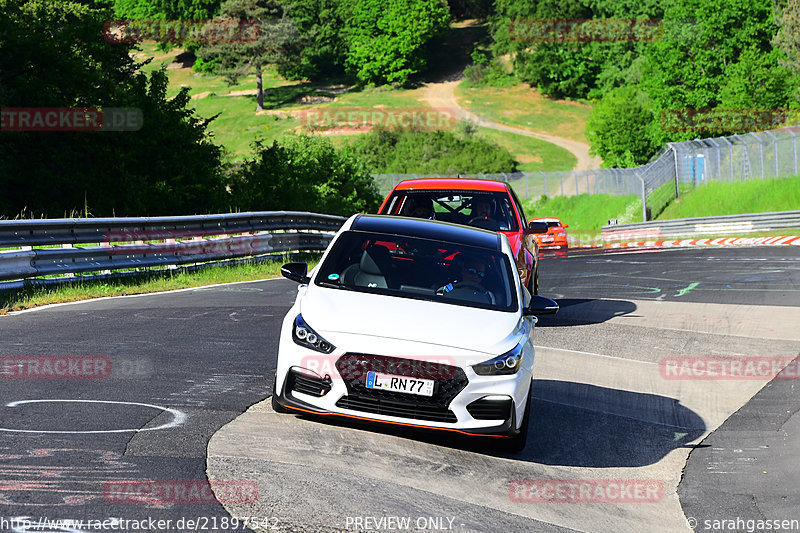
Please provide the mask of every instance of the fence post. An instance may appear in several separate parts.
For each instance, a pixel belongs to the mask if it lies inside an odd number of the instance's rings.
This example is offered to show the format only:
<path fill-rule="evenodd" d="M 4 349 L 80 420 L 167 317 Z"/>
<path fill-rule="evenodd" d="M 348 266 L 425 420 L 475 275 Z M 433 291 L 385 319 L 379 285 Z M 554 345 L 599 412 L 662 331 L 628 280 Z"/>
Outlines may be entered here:
<path fill-rule="evenodd" d="M 668 145 L 672 151 L 674 155 L 675 180 L 675 186 L 676 198 L 679 197 L 679 176 L 678 155 L 677 150 L 673 143 L 668 143 Z"/>
<path fill-rule="evenodd" d="M 641 181 L 641 187 L 642 209 L 642 221 L 647 223 L 646 199 L 646 194 L 645 181 L 642 176 L 640 176 L 638 172 L 634 171 L 634 175 Z"/>
<path fill-rule="evenodd" d="M 760 139 L 754 132 L 750 132 L 750 136 L 751 135 L 757 140 L 759 147 L 759 151 L 761 171 L 761 178 L 764 179 L 764 173 L 763 150 L 763 146 Z"/>
<path fill-rule="evenodd" d="M 721 137 L 722 141 L 723 140 L 728 144 L 729 148 L 729 155 L 730 179 L 731 183 L 734 179 L 733 166 L 733 144 L 726 138 L 728 137 Z"/>
<path fill-rule="evenodd" d="M 764 131 L 764 133 L 770 136 L 773 140 L 773 153 L 775 161 L 775 178 L 778 178 L 779 171 L 778 158 L 778 153 L 777 138 L 769 131 Z"/>
<path fill-rule="evenodd" d="M 547 193 L 547 179 L 546 174 L 542 171 L 538 171 L 542 174 L 544 186 L 544 194 L 546 197 Z"/>

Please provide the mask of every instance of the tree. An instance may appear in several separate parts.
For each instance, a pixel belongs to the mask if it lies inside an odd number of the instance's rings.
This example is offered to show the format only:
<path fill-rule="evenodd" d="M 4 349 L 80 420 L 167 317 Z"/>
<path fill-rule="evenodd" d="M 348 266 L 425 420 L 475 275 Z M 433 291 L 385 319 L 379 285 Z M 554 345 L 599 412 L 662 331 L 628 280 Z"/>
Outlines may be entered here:
<path fill-rule="evenodd" d="M 516 76 L 538 88 L 543 93 L 554 97 L 587 98 L 598 98 L 606 91 L 630 82 L 637 84 L 642 66 L 637 60 L 648 45 L 651 34 L 646 31 L 651 20 L 661 18 L 663 11 L 659 0 L 592 0 L 585 2 L 574 0 L 496 0 L 497 15 L 491 19 L 495 55 L 511 54 Z M 559 36 L 553 23 L 562 23 L 563 41 L 553 41 Z M 634 18 L 640 21 L 636 27 L 630 23 Z"/>
<path fill-rule="evenodd" d="M 591 144 L 591 153 L 603 158 L 603 166 L 612 168 L 638 166 L 646 163 L 658 146 L 652 141 L 649 128 L 654 119 L 652 104 L 645 93 L 634 85 L 612 89 L 594 107 L 587 125 L 587 137 Z"/>
<path fill-rule="evenodd" d="M 297 36 L 291 42 L 287 42 L 275 60 L 280 74 L 290 79 L 330 77 L 341 76 L 344 72 L 345 51 L 343 42 L 339 35 L 344 24 L 340 17 L 339 8 L 339 0 L 280 0 L 285 13 L 290 17 L 297 30 Z"/>
<path fill-rule="evenodd" d="M 224 24 L 231 21 L 256 21 L 258 25 L 257 35 L 253 38 L 246 36 L 228 41 L 203 45 L 197 53 L 205 61 L 219 60 L 219 66 L 215 72 L 224 76 L 232 86 L 242 77 L 254 72 L 256 76 L 257 87 L 256 112 L 263 111 L 263 89 L 262 70 L 267 64 L 274 63 L 282 55 L 280 50 L 296 40 L 297 32 L 290 18 L 284 16 L 284 11 L 275 0 L 228 0 L 222 5 L 220 17 L 214 20 L 214 24 Z"/>
<path fill-rule="evenodd" d="M 445 0 L 394 0 L 390 2 L 383 0 L 341 0 L 341 18 L 344 22 L 341 35 L 346 47 L 345 67 L 361 81 L 372 84 L 391 83 L 405 83 L 411 75 L 420 71 L 424 66 L 423 46 L 431 39 L 447 29 L 449 21 L 449 10 Z"/>
<path fill-rule="evenodd" d="M 786 66 L 796 73 L 800 71 L 800 0 L 783 0 L 783 2 L 778 2 L 779 7 L 776 19 L 777 24 L 780 28 L 772 42 L 773 45 L 784 53 L 786 57 L 784 64 Z M 781 3 L 785 4 L 780 6 Z"/>
<path fill-rule="evenodd" d="M 276 141 L 267 147 L 257 142 L 254 146 L 255 158 L 244 163 L 232 175 L 230 186 L 235 204 L 240 210 L 297 210 L 348 216 L 358 212 L 371 212 L 376 210 L 381 200 L 371 176 L 353 156 L 344 150 L 337 150 L 328 138 L 299 135 L 288 139 L 283 145 Z"/>
<path fill-rule="evenodd" d="M 665 15 L 665 38 L 652 44 L 647 50 L 642 79 L 642 85 L 653 102 L 654 113 L 658 116 L 663 112 L 682 109 L 703 110 L 727 107 L 762 108 L 785 107 L 793 98 L 794 88 L 789 71 L 780 64 L 782 54 L 774 49 L 771 42 L 778 29 L 774 21 L 771 0 L 675 0 Z M 670 132 L 656 129 L 652 131 L 654 141 L 660 144 L 668 141 L 692 139 L 698 136 L 696 131 Z M 741 132 L 723 127 L 719 132 L 706 132 L 707 136 Z"/>
<path fill-rule="evenodd" d="M 129 215 L 134 216 L 214 212 L 226 204 L 221 171 L 221 149 L 211 142 L 206 131 L 208 122 L 195 117 L 186 107 L 190 99 L 186 90 L 171 100 L 166 98 L 167 78 L 162 70 L 148 76 L 139 72 L 129 53 L 133 45 L 107 43 L 102 36 L 103 22 L 112 18 L 110 11 L 80 2 L 65 0 L 0 0 L 0 43 L 0 107 L 128 107 L 140 110 L 144 121 L 140 131 L 58 132 L 30 132 L 0 131 L 0 207 L 4 216 L 13 216 L 23 211 L 37 215 L 58 216 L 87 210 L 97 216 Z"/>
<path fill-rule="evenodd" d="M 136 20 L 201 20 L 210 19 L 219 11 L 221 0 L 113 0 L 114 10 L 117 17 Z"/>

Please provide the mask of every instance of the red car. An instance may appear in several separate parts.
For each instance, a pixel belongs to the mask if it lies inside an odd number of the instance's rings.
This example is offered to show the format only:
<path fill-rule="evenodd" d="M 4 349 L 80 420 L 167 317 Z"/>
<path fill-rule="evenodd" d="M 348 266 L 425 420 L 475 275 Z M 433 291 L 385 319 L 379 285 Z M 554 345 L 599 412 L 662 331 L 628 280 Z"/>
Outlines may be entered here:
<path fill-rule="evenodd" d="M 512 188 L 503 182 L 473 179 L 412 179 L 398 183 L 384 201 L 379 210 L 378 214 L 418 217 L 478 227 L 502 233 L 507 236 L 515 255 L 517 267 L 522 282 L 532 294 L 538 294 L 538 245 L 533 235 L 547 233 L 547 225 L 540 222 L 528 223 L 520 202 Z"/>
<path fill-rule="evenodd" d="M 564 249 L 568 247 L 566 228 L 569 228 L 568 224 L 562 224 L 559 218 L 551 217 L 538 217 L 530 220 L 547 223 L 548 229 L 547 233 L 536 235 L 535 239 L 538 243 L 540 247 L 558 247 Z"/>

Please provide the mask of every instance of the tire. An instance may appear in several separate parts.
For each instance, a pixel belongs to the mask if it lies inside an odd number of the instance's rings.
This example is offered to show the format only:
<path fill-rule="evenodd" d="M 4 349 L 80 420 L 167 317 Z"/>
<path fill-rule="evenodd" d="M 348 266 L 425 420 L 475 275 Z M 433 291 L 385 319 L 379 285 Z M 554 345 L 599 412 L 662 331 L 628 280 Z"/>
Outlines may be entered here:
<path fill-rule="evenodd" d="M 501 446 L 502 447 L 502 451 L 510 453 L 520 453 L 525 449 L 527 442 L 531 406 L 532 400 L 532 381 L 528 393 L 521 427 L 519 433 L 515 436 L 504 440 Z"/>
<path fill-rule="evenodd" d="M 273 394 L 271 398 L 271 405 L 274 412 L 283 414 L 290 413 L 291 411 L 278 403 L 277 398 L 277 391 L 274 385 L 273 390 Z M 276 381 L 275 386 L 277 384 L 277 376 Z"/>

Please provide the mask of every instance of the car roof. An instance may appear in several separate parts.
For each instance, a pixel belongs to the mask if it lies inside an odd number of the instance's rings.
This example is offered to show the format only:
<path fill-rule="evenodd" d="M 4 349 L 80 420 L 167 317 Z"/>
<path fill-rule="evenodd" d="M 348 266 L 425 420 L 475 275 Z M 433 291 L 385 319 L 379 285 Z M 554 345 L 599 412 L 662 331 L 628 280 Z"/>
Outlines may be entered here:
<path fill-rule="evenodd" d="M 402 181 L 395 186 L 394 190 L 413 190 L 417 189 L 430 190 L 448 190 L 471 191 L 488 191 L 507 192 L 507 183 L 493 180 L 451 178 L 425 178 L 423 179 L 411 179 Z"/>
<path fill-rule="evenodd" d="M 421 238 L 484 248 L 498 251 L 502 251 L 500 234 L 487 230 L 439 221 L 391 215 L 364 215 L 356 215 L 349 230 L 363 231 Z"/>

